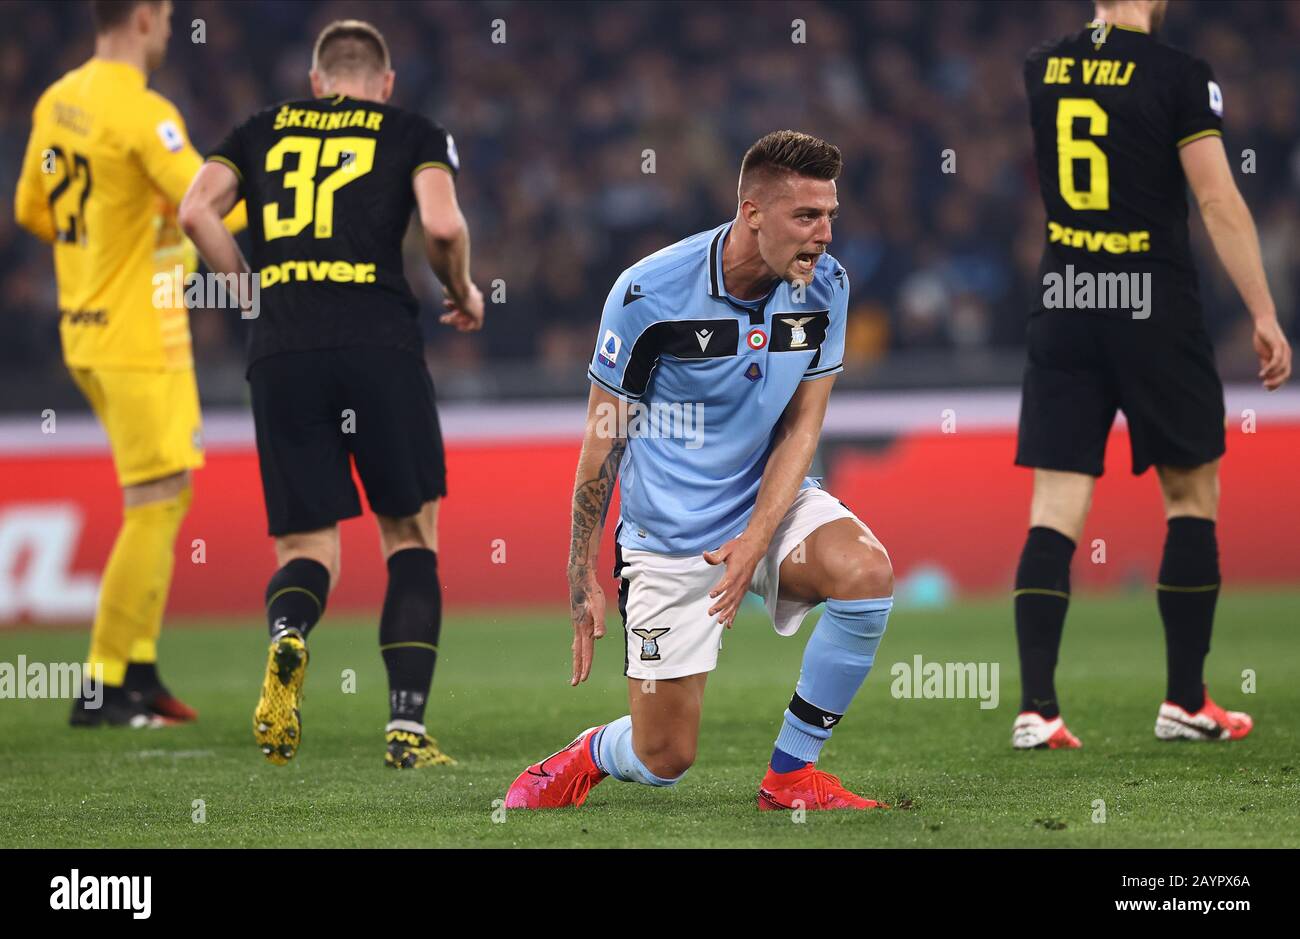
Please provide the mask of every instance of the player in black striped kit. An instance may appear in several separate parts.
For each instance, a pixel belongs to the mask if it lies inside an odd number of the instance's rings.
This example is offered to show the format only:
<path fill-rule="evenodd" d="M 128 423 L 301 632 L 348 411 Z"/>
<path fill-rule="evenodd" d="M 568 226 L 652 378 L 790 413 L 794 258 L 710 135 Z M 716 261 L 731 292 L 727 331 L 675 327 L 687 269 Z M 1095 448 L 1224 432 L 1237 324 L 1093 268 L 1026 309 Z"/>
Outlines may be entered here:
<path fill-rule="evenodd" d="M 314 99 L 284 103 L 256 114 L 234 130 L 205 163 L 180 209 L 181 222 L 214 272 L 241 274 L 251 270 L 232 238 L 213 223 L 242 195 L 249 205 L 253 268 L 261 277 L 260 311 L 252 326 L 249 373 L 264 494 L 279 565 L 266 590 L 267 618 L 272 638 L 261 696 L 254 715 L 255 739 L 270 762 L 283 765 L 296 754 L 301 738 L 300 707 L 307 660 L 306 636 L 321 616 L 339 570 L 338 520 L 361 513 L 350 467 L 355 464 L 378 524 L 390 578 L 380 621 L 380 647 L 389 677 L 390 719 L 386 728 L 386 764 L 400 769 L 453 762 L 426 732 L 424 712 L 437 654 L 441 615 L 436 533 L 437 507 L 446 490 L 444 458 L 432 383 L 424 361 L 416 304 L 403 273 L 401 243 L 413 210 L 418 211 L 430 263 L 448 293 L 442 321 L 463 331 L 481 328 L 484 299 L 469 278 L 469 235 L 454 193 L 458 160 L 451 136 L 427 118 L 387 105 L 394 79 L 385 42 L 374 26 L 355 20 L 331 23 L 317 39 L 311 76 Z"/>
<path fill-rule="evenodd" d="M 1186 190 L 1189 183 L 1216 251 L 1254 320 L 1254 342 L 1264 386 L 1273 391 L 1289 378 L 1291 354 L 1266 283 L 1254 224 L 1231 175 L 1222 140 L 1223 95 L 1208 65 L 1153 38 L 1165 11 L 1165 0 L 1097 2 L 1094 23 L 1032 51 L 1024 66 L 1040 185 L 1047 213 L 1047 242 L 1042 261 L 1043 303 L 1031 312 L 1016 463 L 1035 469 L 1030 529 L 1016 575 L 1015 614 L 1024 694 L 1011 741 L 1016 748 L 1073 748 L 1081 745 L 1062 720 L 1053 678 L 1069 596 L 1069 568 L 1102 467 L 1106 439 L 1118 408 L 1127 417 L 1135 475 L 1155 465 L 1163 494 L 1168 528 L 1156 592 L 1167 643 L 1167 689 L 1154 726 L 1158 739 L 1237 740 L 1252 730 L 1250 715 L 1221 709 L 1206 693 L 1202 675 L 1220 582 L 1215 522 L 1218 505 L 1218 462 L 1225 449 L 1223 392 L 1205 327 L 1188 239 Z"/>

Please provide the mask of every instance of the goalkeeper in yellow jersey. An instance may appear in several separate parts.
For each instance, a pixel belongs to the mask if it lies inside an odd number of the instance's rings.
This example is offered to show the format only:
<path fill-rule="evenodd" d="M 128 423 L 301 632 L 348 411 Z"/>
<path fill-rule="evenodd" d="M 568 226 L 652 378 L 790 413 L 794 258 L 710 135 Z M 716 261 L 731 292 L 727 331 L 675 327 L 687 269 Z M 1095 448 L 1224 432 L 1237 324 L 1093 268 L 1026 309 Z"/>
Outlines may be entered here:
<path fill-rule="evenodd" d="M 155 297 L 182 295 L 182 290 L 158 291 L 154 274 L 172 271 L 193 253 L 176 224 L 176 207 L 203 162 L 189 141 L 177 108 L 146 86 L 148 74 L 162 65 L 170 32 L 171 0 L 93 0 L 96 31 L 95 56 L 51 85 L 38 99 L 14 204 L 17 223 L 54 246 L 62 346 L 66 365 L 107 432 L 124 501 L 124 518 L 103 573 L 88 660 L 91 676 L 102 666 L 104 694 L 77 699 L 70 720 L 74 726 L 116 725 L 149 726 L 196 719 L 195 712 L 168 693 L 157 674 L 156 646 L 171 580 L 175 538 L 191 499 L 191 470 L 202 465 L 201 422 L 187 313 L 183 305 L 156 305 Z M 242 205 L 226 222 L 241 228 Z"/>

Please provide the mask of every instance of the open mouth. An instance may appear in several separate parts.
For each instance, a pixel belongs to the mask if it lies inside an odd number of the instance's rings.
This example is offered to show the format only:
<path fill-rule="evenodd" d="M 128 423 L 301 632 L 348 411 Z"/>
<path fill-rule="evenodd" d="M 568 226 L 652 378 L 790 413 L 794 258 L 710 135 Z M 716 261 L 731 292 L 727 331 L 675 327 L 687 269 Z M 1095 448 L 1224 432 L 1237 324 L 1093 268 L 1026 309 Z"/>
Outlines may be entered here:
<path fill-rule="evenodd" d="M 820 253 L 810 252 L 804 252 L 796 255 L 795 261 L 797 269 L 804 273 L 811 273 L 817 262 Z"/>

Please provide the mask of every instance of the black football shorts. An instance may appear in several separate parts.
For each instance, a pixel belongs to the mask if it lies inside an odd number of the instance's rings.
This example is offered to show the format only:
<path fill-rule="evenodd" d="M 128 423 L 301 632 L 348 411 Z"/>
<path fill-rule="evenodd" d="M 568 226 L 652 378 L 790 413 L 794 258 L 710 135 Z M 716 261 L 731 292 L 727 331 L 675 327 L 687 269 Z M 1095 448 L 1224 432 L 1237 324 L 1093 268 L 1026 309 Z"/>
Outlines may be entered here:
<path fill-rule="evenodd" d="M 270 535 L 281 535 L 316 530 L 360 514 L 360 502 L 352 474 L 353 461 L 373 513 L 401 518 L 415 514 L 425 502 L 446 495 L 445 458 L 431 375 L 421 358 L 396 348 L 356 347 L 279 353 L 255 361 L 249 372 L 258 453 Z"/>
<path fill-rule="evenodd" d="M 1199 315 L 1189 316 L 1191 322 L 1167 323 L 1067 310 L 1046 310 L 1031 315 L 1027 332 L 1028 360 L 1024 375 L 1016 463 L 1023 466 L 1102 476 L 1107 438 L 1118 409 L 1124 411 L 1130 435 L 1133 474 L 1139 475 L 1152 465 L 1191 468 L 1213 461 L 1225 453 L 1225 411 L 1222 385 L 1215 366 L 1212 345 Z"/>

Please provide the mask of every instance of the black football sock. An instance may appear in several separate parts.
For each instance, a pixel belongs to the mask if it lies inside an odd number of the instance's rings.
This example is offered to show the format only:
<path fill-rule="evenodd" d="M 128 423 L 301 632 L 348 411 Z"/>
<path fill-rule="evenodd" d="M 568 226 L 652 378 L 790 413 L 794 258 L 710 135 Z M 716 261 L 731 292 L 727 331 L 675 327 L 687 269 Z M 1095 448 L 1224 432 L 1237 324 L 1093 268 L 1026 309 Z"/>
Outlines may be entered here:
<path fill-rule="evenodd" d="M 441 595 L 436 552 L 421 548 L 410 548 L 395 552 L 388 560 L 389 579 L 380 621 L 380 650 L 388 673 L 390 710 L 390 720 L 423 724 L 425 706 L 435 667 L 441 624 Z"/>
<path fill-rule="evenodd" d="M 1216 528 L 1214 520 L 1184 516 L 1169 518 L 1157 589 L 1157 601 L 1165 632 L 1168 676 L 1166 698 L 1189 712 L 1198 711 L 1204 704 L 1203 664 L 1209 651 L 1213 620 L 1220 584 Z"/>
<path fill-rule="evenodd" d="M 1070 593 L 1070 566 L 1075 547 L 1074 540 L 1049 527 L 1036 526 L 1030 528 L 1017 570 L 1014 595 L 1015 622 L 1021 670 L 1022 692 L 1021 711 L 1034 711 L 1049 721 L 1060 715 L 1054 685 L 1054 675 Z"/>
<path fill-rule="evenodd" d="M 272 575 L 266 590 L 266 611 L 269 630 L 272 638 L 285 629 L 295 629 L 305 637 L 323 615 L 330 586 L 330 574 L 326 567 L 315 560 L 295 557 Z"/>
<path fill-rule="evenodd" d="M 125 671 L 124 687 L 138 691 L 155 691 L 161 689 L 162 685 L 157 670 L 156 663 L 129 662 Z"/>
<path fill-rule="evenodd" d="M 101 694 L 96 698 L 89 695 L 84 692 L 78 694 L 75 700 L 76 707 L 86 711 L 108 707 L 116 707 L 139 706 L 133 704 L 125 686 L 113 686 L 105 684 L 100 687 Z"/>

